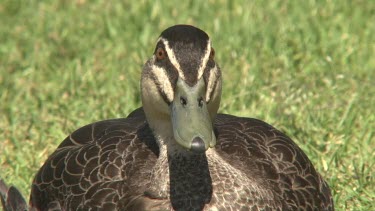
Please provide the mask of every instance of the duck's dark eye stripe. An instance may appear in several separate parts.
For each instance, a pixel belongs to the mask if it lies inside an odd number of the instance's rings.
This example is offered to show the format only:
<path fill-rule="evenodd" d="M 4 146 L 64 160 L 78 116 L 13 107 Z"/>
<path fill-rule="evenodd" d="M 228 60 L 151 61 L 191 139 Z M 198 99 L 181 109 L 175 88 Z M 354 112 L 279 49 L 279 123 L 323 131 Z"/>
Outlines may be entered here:
<path fill-rule="evenodd" d="M 157 87 L 159 93 L 163 99 L 166 104 L 170 105 L 173 99 L 172 97 L 171 99 L 169 94 L 165 92 L 165 88 L 163 88 L 162 84 L 160 84 L 159 80 L 158 82 L 157 76 L 154 75 L 156 74 L 152 74 L 153 81 L 154 81 Z"/>
<path fill-rule="evenodd" d="M 219 69 L 214 62 L 212 66 L 208 64 L 203 75 L 205 83 L 206 83 L 206 94 L 205 98 L 207 104 L 210 100 L 218 82 L 220 80 L 221 74 Z"/>
<path fill-rule="evenodd" d="M 151 75 L 152 79 L 156 85 L 159 92 L 165 102 L 169 105 L 173 100 L 174 95 L 174 91 L 176 84 L 177 79 L 178 77 L 176 72 L 171 71 L 171 72 L 166 70 L 169 69 L 165 67 L 161 67 L 157 65 L 153 65 L 151 68 Z"/>
<path fill-rule="evenodd" d="M 165 94 L 160 86 L 158 86 L 158 90 L 162 97 L 165 103 L 169 106 L 172 102 L 173 101 L 169 101 L 171 100 L 167 97 L 166 92 Z"/>

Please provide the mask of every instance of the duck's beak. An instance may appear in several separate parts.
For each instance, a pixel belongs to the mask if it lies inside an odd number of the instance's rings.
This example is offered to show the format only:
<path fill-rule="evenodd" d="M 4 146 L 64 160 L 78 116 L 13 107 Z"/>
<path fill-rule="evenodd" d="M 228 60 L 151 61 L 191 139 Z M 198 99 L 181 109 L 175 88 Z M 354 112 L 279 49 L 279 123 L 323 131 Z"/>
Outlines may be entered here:
<path fill-rule="evenodd" d="M 202 77 L 196 84 L 195 86 L 191 87 L 182 80 L 179 79 L 176 86 L 174 99 L 171 105 L 171 114 L 174 136 L 174 137 L 178 144 L 185 148 L 194 152 L 205 152 L 210 147 L 214 147 L 216 144 L 216 138 L 214 132 L 211 118 L 207 108 L 207 105 L 204 99 L 206 86 Z"/>

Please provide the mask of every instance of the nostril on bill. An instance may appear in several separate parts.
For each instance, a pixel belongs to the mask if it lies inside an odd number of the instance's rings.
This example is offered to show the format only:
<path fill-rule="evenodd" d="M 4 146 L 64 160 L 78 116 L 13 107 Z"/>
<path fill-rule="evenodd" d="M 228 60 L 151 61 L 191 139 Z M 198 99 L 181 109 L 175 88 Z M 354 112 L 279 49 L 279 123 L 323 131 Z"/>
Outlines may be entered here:
<path fill-rule="evenodd" d="M 181 96 L 180 98 L 180 102 L 182 106 L 186 106 L 187 104 L 187 99 L 185 97 Z"/>
<path fill-rule="evenodd" d="M 198 105 L 201 109 L 203 106 L 203 99 L 201 96 L 198 100 Z"/>

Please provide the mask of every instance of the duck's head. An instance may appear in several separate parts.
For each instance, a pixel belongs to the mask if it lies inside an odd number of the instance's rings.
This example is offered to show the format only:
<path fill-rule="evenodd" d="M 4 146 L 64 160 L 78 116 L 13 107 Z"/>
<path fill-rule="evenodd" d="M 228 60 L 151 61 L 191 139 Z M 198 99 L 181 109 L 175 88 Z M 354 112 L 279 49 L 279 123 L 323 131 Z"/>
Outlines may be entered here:
<path fill-rule="evenodd" d="M 152 58 L 148 60 L 143 69 L 141 83 L 142 101 L 147 120 L 155 135 L 165 138 L 170 136 L 169 142 L 176 142 L 174 143 L 160 143 L 163 144 L 177 146 L 192 152 L 205 152 L 209 147 L 214 147 L 216 143 L 216 139 L 213 128 L 213 122 L 220 104 L 221 92 L 221 73 L 219 68 L 214 59 L 214 52 L 208 35 L 203 31 L 195 27 L 187 25 L 177 25 L 169 28 L 162 32 L 157 42 L 155 50 Z"/>

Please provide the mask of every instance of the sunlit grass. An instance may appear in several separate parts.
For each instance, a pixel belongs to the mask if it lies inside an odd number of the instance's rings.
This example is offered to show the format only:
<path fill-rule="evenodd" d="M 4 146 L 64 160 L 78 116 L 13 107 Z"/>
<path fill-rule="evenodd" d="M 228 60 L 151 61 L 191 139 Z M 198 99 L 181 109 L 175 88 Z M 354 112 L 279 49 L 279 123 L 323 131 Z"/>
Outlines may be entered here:
<path fill-rule="evenodd" d="M 261 119 L 277 127 L 293 138 L 306 153 L 331 186 L 337 210 L 372 210 L 375 206 L 375 184 L 374 180 L 375 158 L 375 108 L 375 4 L 370 1 L 272 1 L 185 1 L 177 4 L 171 1 L 160 2 L 144 1 L 137 3 L 126 3 L 110 1 L 21 1 L 5 0 L 0 2 L 0 155 L 0 177 L 20 188 L 25 195 L 29 194 L 32 178 L 47 157 L 68 134 L 83 125 L 103 119 L 123 117 L 140 105 L 139 82 L 142 65 L 152 54 L 155 41 L 162 30 L 169 26 L 179 23 L 193 24 L 207 31 L 211 38 L 216 51 L 216 58 L 223 70 L 224 84 L 221 112 Z"/>

